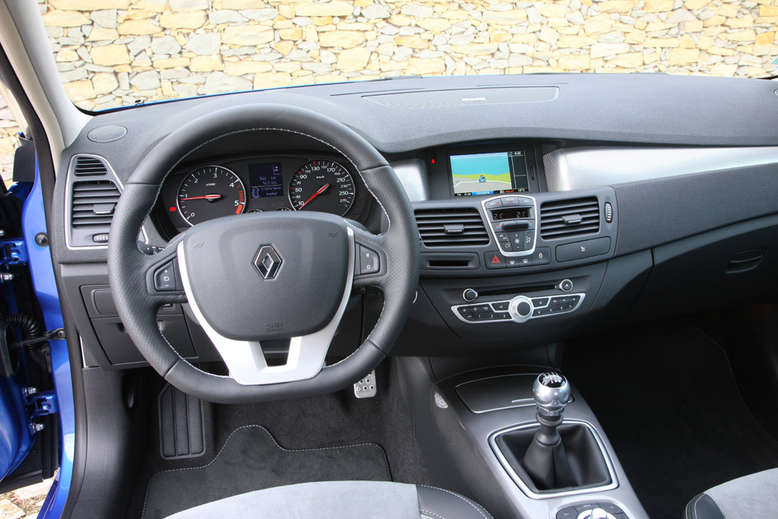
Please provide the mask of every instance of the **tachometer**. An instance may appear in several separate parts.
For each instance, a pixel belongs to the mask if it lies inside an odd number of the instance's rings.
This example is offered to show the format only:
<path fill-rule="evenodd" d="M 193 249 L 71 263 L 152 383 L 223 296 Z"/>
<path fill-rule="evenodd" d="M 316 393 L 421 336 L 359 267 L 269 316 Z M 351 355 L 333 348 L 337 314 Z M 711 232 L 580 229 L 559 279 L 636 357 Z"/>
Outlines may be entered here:
<path fill-rule="evenodd" d="M 246 192 L 243 183 L 235 173 L 222 166 L 213 165 L 197 168 L 187 175 L 180 185 L 177 196 L 178 209 L 181 216 L 190 226 L 210 219 L 233 214 L 240 214 L 245 210 L 246 202 Z"/>
<path fill-rule="evenodd" d="M 339 163 L 328 160 L 316 160 L 307 163 L 297 170 L 290 181 L 289 194 L 290 203 L 295 210 L 309 210 L 326 212 L 343 216 L 350 210 L 355 198 L 355 187 L 353 179 L 347 169 Z"/>

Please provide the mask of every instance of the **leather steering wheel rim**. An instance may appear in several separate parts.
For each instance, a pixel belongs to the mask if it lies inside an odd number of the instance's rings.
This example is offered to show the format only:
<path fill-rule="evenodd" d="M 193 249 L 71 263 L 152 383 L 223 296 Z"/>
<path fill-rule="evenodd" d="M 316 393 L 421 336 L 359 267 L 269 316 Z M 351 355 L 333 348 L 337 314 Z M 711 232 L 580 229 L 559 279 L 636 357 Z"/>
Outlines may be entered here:
<path fill-rule="evenodd" d="M 333 119 L 305 109 L 263 104 L 255 104 L 221 109 L 193 120 L 167 136 L 152 148 L 126 181 L 112 222 L 108 254 L 109 279 L 118 313 L 126 331 L 144 358 L 167 382 L 182 391 L 208 401 L 224 403 L 243 403 L 301 397 L 331 392 L 353 383 L 376 366 L 390 350 L 404 324 L 417 287 L 419 238 L 410 203 L 392 168 L 374 147 L 354 131 Z M 173 239 L 163 251 L 150 256 L 138 248 L 137 239 L 143 223 L 154 205 L 164 180 L 170 171 L 189 154 L 208 143 L 231 134 L 256 131 L 278 131 L 303 135 L 325 144 L 351 162 L 389 219 L 388 229 L 380 235 L 364 236 L 385 254 L 386 267 L 367 284 L 379 287 L 383 293 L 384 305 L 376 325 L 366 339 L 351 355 L 335 364 L 323 367 L 314 377 L 303 380 L 260 385 L 242 385 L 229 376 L 219 376 L 202 371 L 180 356 L 161 334 L 156 322 L 156 309 L 162 304 L 173 302 L 184 303 L 187 298 L 180 296 L 161 297 L 158 293 L 150 293 L 146 282 L 148 271 L 156 256 L 172 255 L 184 235 L 195 227 Z"/>

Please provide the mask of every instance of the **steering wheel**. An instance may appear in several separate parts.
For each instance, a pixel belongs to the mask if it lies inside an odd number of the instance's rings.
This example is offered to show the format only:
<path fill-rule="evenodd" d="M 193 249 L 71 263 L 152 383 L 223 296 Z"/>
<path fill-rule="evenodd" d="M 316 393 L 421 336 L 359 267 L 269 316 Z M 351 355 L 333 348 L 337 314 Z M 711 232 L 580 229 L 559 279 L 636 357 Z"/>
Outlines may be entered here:
<path fill-rule="evenodd" d="M 361 136 L 337 121 L 305 109 L 256 104 L 221 109 L 195 119 L 169 134 L 151 149 L 126 182 L 113 219 L 108 252 L 109 278 L 116 307 L 127 333 L 149 364 L 175 388 L 205 400 L 223 403 L 244 403 L 306 396 L 339 390 L 364 376 L 387 355 L 404 324 L 418 283 L 419 238 L 410 203 L 394 172 L 380 153 Z M 378 236 L 339 216 L 312 212 L 281 212 L 226 216 L 198 224 L 172 239 L 162 251 L 149 255 L 138 248 L 137 240 L 143 221 L 153 207 L 164 178 L 182 159 L 205 144 L 233 134 L 257 131 L 277 131 L 306 136 L 325 144 L 351 162 L 388 217 L 388 229 Z M 155 319 L 159 306 L 172 303 L 186 303 L 226 364 L 229 376 L 205 373 L 180 356 L 161 334 Z M 383 308 L 372 332 L 352 354 L 334 365 L 325 366 L 325 357 L 354 287 L 373 286 L 383 291 Z M 284 365 L 267 365 L 262 350 L 262 341 L 289 339 L 288 359 Z"/>

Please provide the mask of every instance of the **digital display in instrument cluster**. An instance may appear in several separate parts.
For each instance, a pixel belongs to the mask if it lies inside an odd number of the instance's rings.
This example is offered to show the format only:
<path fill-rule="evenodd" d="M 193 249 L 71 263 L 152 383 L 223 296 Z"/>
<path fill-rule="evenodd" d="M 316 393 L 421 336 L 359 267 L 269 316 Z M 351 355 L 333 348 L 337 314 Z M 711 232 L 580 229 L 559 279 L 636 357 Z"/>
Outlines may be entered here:
<path fill-rule="evenodd" d="M 250 193 L 251 199 L 257 199 L 283 196 L 284 190 L 281 164 L 276 162 L 269 162 L 267 163 L 256 163 L 248 165 L 250 184 Z"/>
<path fill-rule="evenodd" d="M 529 191 L 529 184 L 524 151 L 509 151 L 503 152 L 450 155 L 450 167 L 454 196 L 475 196 Z"/>

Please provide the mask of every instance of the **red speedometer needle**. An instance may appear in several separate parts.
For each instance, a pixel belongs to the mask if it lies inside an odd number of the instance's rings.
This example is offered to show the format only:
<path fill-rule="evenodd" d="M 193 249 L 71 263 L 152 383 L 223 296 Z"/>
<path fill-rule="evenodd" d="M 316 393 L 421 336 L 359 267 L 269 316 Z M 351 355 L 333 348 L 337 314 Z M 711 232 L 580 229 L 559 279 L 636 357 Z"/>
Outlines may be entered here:
<path fill-rule="evenodd" d="M 301 205 L 298 208 L 298 210 L 303 208 L 304 207 L 318 196 L 325 192 L 330 186 L 330 184 L 326 184 L 322 186 L 312 195 Z"/>
<path fill-rule="evenodd" d="M 210 201 L 215 201 L 224 197 L 220 194 L 210 194 L 208 195 L 196 196 L 180 198 L 180 200 L 197 200 L 202 199 Z"/>

